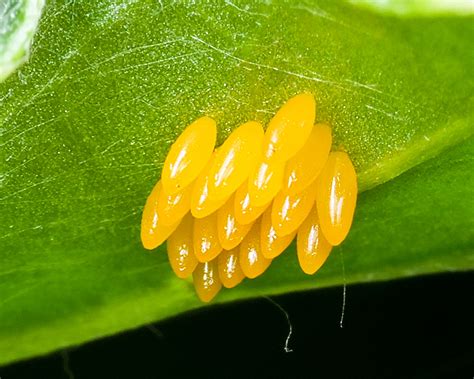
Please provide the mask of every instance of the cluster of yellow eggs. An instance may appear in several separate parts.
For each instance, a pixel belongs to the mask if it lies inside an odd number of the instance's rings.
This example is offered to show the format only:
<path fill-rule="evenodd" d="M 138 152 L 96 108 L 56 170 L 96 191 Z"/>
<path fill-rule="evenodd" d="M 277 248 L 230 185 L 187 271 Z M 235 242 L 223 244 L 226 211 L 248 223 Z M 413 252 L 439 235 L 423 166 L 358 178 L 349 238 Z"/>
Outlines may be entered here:
<path fill-rule="evenodd" d="M 154 249 L 167 240 L 167 252 L 172 269 L 180 279 L 192 275 L 196 292 L 202 301 L 209 301 L 224 287 L 231 288 L 239 284 L 245 277 L 254 278 L 262 274 L 297 236 L 297 255 L 302 270 L 309 275 L 315 273 L 326 260 L 333 246 L 339 245 L 347 235 L 351 226 L 357 198 L 357 177 L 352 163 L 346 152 L 331 152 L 332 138 L 331 128 L 325 124 L 315 124 L 316 103 L 312 94 L 304 93 L 289 99 L 271 120 L 265 132 L 260 122 L 250 121 L 236 128 L 222 145 L 216 149 L 216 122 L 208 117 L 201 117 L 187 127 L 172 146 L 165 161 L 161 176 L 148 198 L 142 216 L 141 237 L 145 249 Z"/>

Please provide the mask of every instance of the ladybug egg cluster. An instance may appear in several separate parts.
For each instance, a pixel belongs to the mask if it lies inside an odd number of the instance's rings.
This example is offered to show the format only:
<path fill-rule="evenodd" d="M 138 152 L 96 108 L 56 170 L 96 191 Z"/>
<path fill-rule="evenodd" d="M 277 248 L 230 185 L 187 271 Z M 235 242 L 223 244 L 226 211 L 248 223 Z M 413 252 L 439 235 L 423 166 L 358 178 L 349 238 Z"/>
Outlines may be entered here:
<path fill-rule="evenodd" d="M 167 252 L 172 269 L 180 279 L 192 275 L 197 295 L 204 301 L 210 301 L 222 287 L 231 288 L 237 285 L 245 278 L 256 278 L 268 268 L 274 258 L 281 254 L 296 236 L 298 260 L 303 271 L 308 274 L 314 274 L 326 260 L 333 246 L 339 245 L 347 235 L 351 226 L 357 198 L 357 177 L 352 163 L 346 152 L 331 152 L 332 139 L 331 128 L 325 124 L 315 124 L 316 103 L 312 94 L 304 93 L 289 99 L 271 120 L 265 132 L 260 122 L 250 121 L 236 128 L 222 145 L 216 149 L 216 122 L 208 117 L 201 117 L 187 127 L 172 146 L 165 161 L 161 176 L 148 198 L 142 216 L 141 237 L 145 249 L 154 249 L 167 240 Z"/>

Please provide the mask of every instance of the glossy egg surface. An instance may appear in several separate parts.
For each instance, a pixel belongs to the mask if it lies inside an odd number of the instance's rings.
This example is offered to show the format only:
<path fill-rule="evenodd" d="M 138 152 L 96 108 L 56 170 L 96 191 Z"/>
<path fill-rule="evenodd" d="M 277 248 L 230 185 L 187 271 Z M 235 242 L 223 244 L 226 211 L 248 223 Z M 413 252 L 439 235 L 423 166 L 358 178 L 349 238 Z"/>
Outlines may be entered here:
<path fill-rule="evenodd" d="M 270 120 L 265 132 L 261 123 L 254 121 L 245 122 L 231 132 L 222 145 L 216 148 L 216 122 L 207 116 L 201 117 L 187 127 L 171 147 L 164 164 L 161 177 L 152 190 L 143 209 L 140 235 L 143 247 L 151 251 L 167 241 L 167 253 L 170 266 L 177 277 L 183 279 L 192 277 L 196 293 L 203 302 L 210 302 L 223 287 L 234 288 L 243 281 L 255 279 L 262 275 L 281 254 L 295 253 L 302 271 L 310 275 L 316 273 L 328 259 L 334 246 L 341 244 L 348 234 L 352 225 L 357 199 L 357 175 L 347 152 L 331 151 L 332 131 L 329 125 L 315 122 L 316 106 L 313 94 L 303 93 L 289 99 Z M 296 252 L 290 246 L 296 237 Z"/>
<path fill-rule="evenodd" d="M 213 151 L 215 146 L 217 130 L 215 121 L 209 117 L 204 116 L 195 121 L 186 128 L 171 147 L 169 152 L 165 160 L 161 176 L 164 191 L 168 194 L 171 195 L 183 190 L 186 186 L 193 182 L 206 165 Z"/>

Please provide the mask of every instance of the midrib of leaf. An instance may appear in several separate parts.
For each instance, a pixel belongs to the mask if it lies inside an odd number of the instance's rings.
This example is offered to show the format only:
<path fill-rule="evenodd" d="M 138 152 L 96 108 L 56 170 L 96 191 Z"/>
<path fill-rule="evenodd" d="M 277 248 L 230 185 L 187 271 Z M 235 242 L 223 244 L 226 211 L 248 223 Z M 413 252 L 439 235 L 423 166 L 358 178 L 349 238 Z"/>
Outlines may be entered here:
<path fill-rule="evenodd" d="M 363 192 L 395 178 L 410 169 L 430 159 L 434 158 L 448 149 L 458 144 L 474 135 L 474 130 L 471 116 L 453 121 L 449 125 L 430 134 L 425 135 L 415 140 L 402 150 L 385 159 L 371 167 L 358 173 L 359 192 Z"/>

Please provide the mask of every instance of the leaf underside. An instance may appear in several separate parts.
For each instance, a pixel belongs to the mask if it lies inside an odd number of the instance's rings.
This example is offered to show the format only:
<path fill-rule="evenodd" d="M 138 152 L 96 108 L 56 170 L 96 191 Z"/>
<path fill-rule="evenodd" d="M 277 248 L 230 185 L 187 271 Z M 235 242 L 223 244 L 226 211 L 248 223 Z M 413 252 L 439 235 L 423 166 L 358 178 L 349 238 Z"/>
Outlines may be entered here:
<path fill-rule="evenodd" d="M 331 0 L 269 4 L 166 4 L 154 1 L 84 1 L 51 1 L 46 5 L 29 63 L 0 85 L 1 169 L 0 209 L 2 228 L 0 247 L 0 363 L 6 363 L 121 331 L 202 306 L 195 296 L 191 282 L 173 277 L 163 246 L 151 253 L 144 251 L 139 242 L 140 213 L 146 197 L 156 181 L 169 146 L 189 122 L 204 114 L 217 119 L 221 143 L 238 124 L 253 118 L 266 123 L 286 98 L 303 91 L 313 91 L 318 102 L 317 120 L 331 123 L 334 133 L 334 149 L 346 149 L 355 163 L 362 191 L 352 231 L 342 246 L 334 249 L 326 265 L 314 276 L 303 275 L 297 264 L 294 245 L 273 263 L 265 275 L 219 295 L 218 302 L 348 283 L 375 281 L 442 271 L 472 270 L 474 265 L 473 163 L 473 18 L 445 16 L 403 19 L 375 13 Z M 345 280 L 342 275 L 341 256 L 345 262 Z"/>

